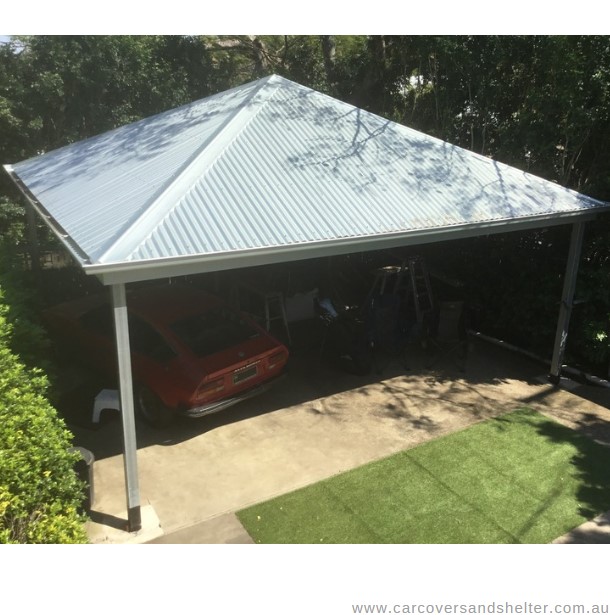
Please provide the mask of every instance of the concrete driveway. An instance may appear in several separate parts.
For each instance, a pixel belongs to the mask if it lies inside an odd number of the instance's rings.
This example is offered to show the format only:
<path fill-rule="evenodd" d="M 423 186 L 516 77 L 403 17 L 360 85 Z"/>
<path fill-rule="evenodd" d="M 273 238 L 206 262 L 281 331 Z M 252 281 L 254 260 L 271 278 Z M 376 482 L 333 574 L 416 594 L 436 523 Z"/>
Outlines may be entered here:
<path fill-rule="evenodd" d="M 294 354 L 290 375 L 268 393 L 219 414 L 197 420 L 181 420 L 165 432 L 138 425 L 138 457 L 144 529 L 135 536 L 125 531 L 126 509 L 120 421 L 118 415 L 107 420 L 98 429 L 74 428 L 77 444 L 94 451 L 95 502 L 88 528 L 91 542 L 144 542 L 158 537 L 157 542 L 246 542 L 250 540 L 233 513 L 240 509 L 457 430 L 526 404 L 546 413 L 565 424 L 610 443 L 610 389 L 597 390 L 597 404 L 574 392 L 554 388 L 544 382 L 545 368 L 528 359 L 479 341 L 469 354 L 464 373 L 449 359 L 438 363 L 434 371 L 424 370 L 425 357 L 416 348 L 408 356 L 408 370 L 399 360 L 380 359 L 381 373 L 364 378 L 336 371 L 319 362 L 316 348 Z"/>

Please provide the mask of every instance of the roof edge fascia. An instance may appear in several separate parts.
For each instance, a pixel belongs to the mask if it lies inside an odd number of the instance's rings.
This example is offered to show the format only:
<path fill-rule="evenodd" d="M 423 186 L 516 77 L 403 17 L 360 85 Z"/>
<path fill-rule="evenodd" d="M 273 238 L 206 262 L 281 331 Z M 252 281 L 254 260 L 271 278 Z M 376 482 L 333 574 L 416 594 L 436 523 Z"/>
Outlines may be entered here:
<path fill-rule="evenodd" d="M 109 262 L 126 258 L 134 251 L 134 241 L 141 241 L 148 237 L 155 227 L 179 201 L 182 197 L 221 154 L 227 148 L 228 142 L 220 143 L 220 137 L 231 131 L 232 135 L 230 142 L 237 136 L 260 110 L 249 108 L 264 87 L 270 83 L 273 85 L 275 74 L 260 80 L 243 104 L 236 108 L 210 138 L 203 143 L 183 165 L 176 174 L 145 208 L 143 212 L 132 221 L 130 225 L 123 230 L 118 238 L 96 259 L 100 262 Z M 266 102 L 277 89 L 277 85 L 262 102 Z"/>
<path fill-rule="evenodd" d="M 15 185 L 25 198 L 27 202 L 38 214 L 69 252 L 76 262 L 84 268 L 91 262 L 89 257 L 77 244 L 70 235 L 48 211 L 27 187 L 14 169 L 13 164 L 5 164 L 3 167 Z"/>
<path fill-rule="evenodd" d="M 134 282 L 232 269 L 345 254 L 370 250 L 403 247 L 503 233 L 521 231 L 593 220 L 598 213 L 610 212 L 610 203 L 594 210 L 542 215 L 519 220 L 503 220 L 441 228 L 432 228 L 379 235 L 297 244 L 242 250 L 229 253 L 203 254 L 156 259 L 144 261 L 84 265 L 86 274 L 98 276 L 104 285 Z"/>

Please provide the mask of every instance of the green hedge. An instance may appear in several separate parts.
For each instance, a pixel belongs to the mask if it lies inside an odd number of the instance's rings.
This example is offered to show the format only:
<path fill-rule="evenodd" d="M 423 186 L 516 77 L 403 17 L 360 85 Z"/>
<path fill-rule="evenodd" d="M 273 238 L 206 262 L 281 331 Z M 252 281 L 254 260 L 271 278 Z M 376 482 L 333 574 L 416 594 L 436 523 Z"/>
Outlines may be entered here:
<path fill-rule="evenodd" d="M 72 436 L 46 398 L 47 380 L 40 370 L 26 368 L 10 348 L 12 327 L 7 320 L 8 309 L 0 289 L 0 543 L 86 543 L 83 518 L 78 509 L 84 494 L 83 485 L 73 469 L 78 456 L 69 452 Z"/>

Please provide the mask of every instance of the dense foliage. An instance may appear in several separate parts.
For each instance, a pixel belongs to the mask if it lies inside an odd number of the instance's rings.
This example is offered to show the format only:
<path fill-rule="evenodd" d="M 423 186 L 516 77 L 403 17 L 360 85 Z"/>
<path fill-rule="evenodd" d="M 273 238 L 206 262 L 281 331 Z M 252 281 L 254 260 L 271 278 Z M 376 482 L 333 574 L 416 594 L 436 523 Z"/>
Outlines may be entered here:
<path fill-rule="evenodd" d="M 273 36 L 40 36 L 16 38 L 0 50 L 0 162 L 13 162 L 274 72 L 400 122 L 598 198 L 610 201 L 610 150 L 605 146 L 610 136 L 610 37 L 596 36 Z M 471 283 L 481 327 L 547 353 L 556 315 L 566 254 L 567 229 L 556 229 L 483 238 L 446 248 L 457 256 L 449 262 Z M 588 229 L 577 293 L 584 301 L 575 311 L 568 349 L 573 358 L 603 370 L 607 364 L 610 306 L 607 261 L 610 256 L 609 223 L 606 215 Z M 0 173 L 0 234 L 13 237 L 13 249 L 23 253 L 28 240 L 15 214 L 21 203 L 8 178 Z M 50 240 L 40 228 L 42 250 Z"/>
<path fill-rule="evenodd" d="M 12 327 L 7 320 L 8 309 L 0 293 L 0 543 L 75 543 L 86 542 L 83 521 L 78 511 L 83 495 L 83 487 L 74 470 L 76 456 L 69 451 L 71 436 L 46 397 L 47 380 L 39 370 L 26 368 L 10 348 Z"/>

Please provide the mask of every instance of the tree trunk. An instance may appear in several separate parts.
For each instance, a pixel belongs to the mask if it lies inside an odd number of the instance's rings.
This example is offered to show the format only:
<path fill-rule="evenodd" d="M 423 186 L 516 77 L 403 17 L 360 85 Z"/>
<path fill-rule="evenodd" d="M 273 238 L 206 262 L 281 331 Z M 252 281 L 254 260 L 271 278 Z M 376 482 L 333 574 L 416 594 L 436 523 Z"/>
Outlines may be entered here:
<path fill-rule="evenodd" d="M 251 46 L 254 63 L 254 70 L 257 76 L 262 76 L 268 72 L 269 64 L 267 50 L 262 40 L 256 36 L 248 36 Z"/>
<path fill-rule="evenodd" d="M 37 230 L 37 225 L 36 215 L 32 206 L 29 202 L 25 204 L 28 245 L 28 250 L 30 258 L 32 271 L 39 272 L 41 267 L 40 262 L 40 254 Z"/>
<path fill-rule="evenodd" d="M 360 82 L 355 88 L 353 104 L 366 109 L 374 108 L 377 113 L 385 111 L 386 65 L 386 41 L 384 36 L 373 35 L 368 37 L 367 44 L 367 65 Z"/>
<path fill-rule="evenodd" d="M 324 63 L 324 65 L 327 81 L 332 90 L 334 90 L 336 86 L 336 46 L 335 37 L 331 35 L 320 36 Z"/>

